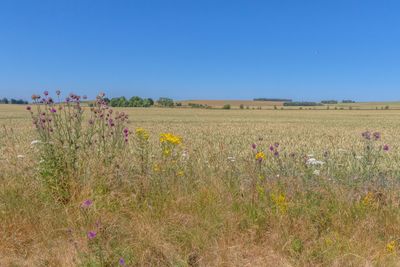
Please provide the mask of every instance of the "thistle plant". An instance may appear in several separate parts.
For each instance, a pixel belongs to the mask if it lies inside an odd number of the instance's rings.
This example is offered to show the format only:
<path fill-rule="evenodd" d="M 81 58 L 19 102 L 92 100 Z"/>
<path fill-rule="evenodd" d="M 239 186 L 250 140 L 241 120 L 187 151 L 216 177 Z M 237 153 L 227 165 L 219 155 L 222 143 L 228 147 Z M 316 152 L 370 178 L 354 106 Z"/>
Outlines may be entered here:
<path fill-rule="evenodd" d="M 43 181 L 55 199 L 63 203 L 67 203 L 70 199 L 72 195 L 72 188 L 80 188 L 83 179 L 82 175 L 87 167 L 86 160 L 89 155 L 95 155 L 106 163 L 111 161 L 124 147 L 128 140 L 128 134 L 124 132 L 127 115 L 122 112 L 113 114 L 113 110 L 109 108 L 107 104 L 104 100 L 104 94 L 100 94 L 96 99 L 95 104 L 90 110 L 89 120 L 87 122 L 84 114 L 85 108 L 82 107 L 81 99 L 86 99 L 86 97 L 82 97 L 72 93 L 62 101 L 61 98 L 61 91 L 56 92 L 57 100 L 54 100 L 46 90 L 42 96 L 38 95 L 32 95 L 33 107 L 29 106 L 27 108 L 31 115 L 32 121 L 35 127 L 40 143 L 40 175 Z"/>

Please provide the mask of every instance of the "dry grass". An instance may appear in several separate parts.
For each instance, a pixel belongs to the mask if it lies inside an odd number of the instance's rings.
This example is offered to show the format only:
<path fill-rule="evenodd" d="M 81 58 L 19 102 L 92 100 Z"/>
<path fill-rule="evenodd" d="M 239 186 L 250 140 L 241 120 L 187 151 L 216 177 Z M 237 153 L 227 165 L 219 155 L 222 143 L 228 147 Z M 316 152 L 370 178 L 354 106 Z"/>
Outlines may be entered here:
<path fill-rule="evenodd" d="M 98 252 L 86 238 L 87 231 L 95 229 L 95 223 L 100 222 L 97 235 L 106 264 L 116 266 L 121 256 L 131 266 L 398 266 L 398 246 L 391 252 L 387 250 L 387 243 L 400 239 L 400 224 L 398 175 L 400 170 L 399 111 L 347 110 L 216 110 L 182 109 L 122 109 L 130 115 L 129 129 L 141 127 L 149 131 L 149 173 L 143 174 L 140 170 L 140 159 L 136 156 L 137 144 L 132 139 L 129 145 L 129 153 L 117 158 L 111 166 L 106 167 L 93 156 L 83 160 L 88 172 L 83 174 L 85 181 L 75 192 L 70 203 L 63 205 L 55 202 L 46 192 L 37 173 L 38 152 L 36 147 L 29 144 L 36 137 L 28 115 L 22 106 L 0 105 L 0 124 L 5 127 L 0 132 L 0 266 L 100 266 Z M 383 143 L 391 145 L 388 153 L 379 152 L 379 164 L 368 172 L 356 157 L 364 154 L 364 142 L 359 134 L 367 129 L 381 131 Z M 182 136 L 184 144 L 176 149 L 189 155 L 189 161 L 163 161 L 159 140 L 159 133 L 169 132 Z M 259 171 L 251 147 L 254 142 L 268 155 Z M 309 154 L 326 162 L 322 167 L 309 167 L 303 163 Z M 80 210 L 80 203 L 89 198 L 94 201 L 87 218 Z M 280 159 L 275 158 L 268 150 L 269 145 L 279 141 Z M 270 196 L 283 193 L 286 199 L 280 204 Z M 363 201 L 369 192 L 372 196 L 370 202 Z M 294 160 L 289 157 L 290 153 L 297 153 Z M 320 175 L 312 174 L 315 169 L 319 169 Z M 261 174 L 264 180 L 257 182 Z"/>

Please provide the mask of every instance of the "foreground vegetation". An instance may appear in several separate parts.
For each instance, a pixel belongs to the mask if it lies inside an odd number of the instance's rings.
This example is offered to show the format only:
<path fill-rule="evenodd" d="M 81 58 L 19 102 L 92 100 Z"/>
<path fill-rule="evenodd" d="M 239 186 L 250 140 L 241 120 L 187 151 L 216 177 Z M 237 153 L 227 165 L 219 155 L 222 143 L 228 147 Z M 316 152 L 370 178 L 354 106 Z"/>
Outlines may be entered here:
<path fill-rule="evenodd" d="M 68 104 L 60 105 L 51 102 L 24 110 L 19 106 L 0 105 L 0 122 L 3 126 L 0 137 L 0 255 L 0 266 L 263 266 L 308 266 L 312 265 L 361 266 L 369 265 L 394 266 L 399 260 L 400 216 L 398 132 L 400 128 L 398 121 L 400 111 L 324 110 L 316 112 L 311 110 L 278 112 L 273 110 L 141 109 L 118 109 L 110 111 L 100 96 L 94 108 L 81 108 L 79 96 L 72 95 Z"/>

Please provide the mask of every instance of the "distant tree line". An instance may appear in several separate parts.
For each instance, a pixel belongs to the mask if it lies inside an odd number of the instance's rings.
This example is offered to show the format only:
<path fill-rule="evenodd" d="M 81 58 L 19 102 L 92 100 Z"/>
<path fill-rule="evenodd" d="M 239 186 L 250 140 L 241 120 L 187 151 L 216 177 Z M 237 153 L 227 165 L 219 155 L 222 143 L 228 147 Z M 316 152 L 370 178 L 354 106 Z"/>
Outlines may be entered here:
<path fill-rule="evenodd" d="M 131 97 L 129 100 L 123 96 L 121 97 L 112 98 L 109 100 L 107 99 L 109 102 L 110 106 L 115 107 L 149 107 L 154 105 L 154 103 L 153 99 L 149 98 L 143 98 L 136 96 Z"/>
<path fill-rule="evenodd" d="M 342 100 L 342 103 L 355 103 L 355 101 L 351 100 Z"/>
<path fill-rule="evenodd" d="M 0 104 L 28 104 L 28 101 L 27 101 L 20 99 L 12 99 L 14 98 L 9 99 L 5 98 L 1 98 L 3 99 L 0 99 Z"/>
<path fill-rule="evenodd" d="M 323 105 L 321 103 L 313 102 L 286 102 L 282 104 L 285 106 L 319 106 Z"/>
<path fill-rule="evenodd" d="M 338 104 L 338 101 L 336 100 L 322 100 L 321 103 L 324 104 Z"/>
<path fill-rule="evenodd" d="M 264 101 L 279 102 L 292 102 L 292 99 L 287 99 L 271 98 L 254 98 L 253 101 Z"/>

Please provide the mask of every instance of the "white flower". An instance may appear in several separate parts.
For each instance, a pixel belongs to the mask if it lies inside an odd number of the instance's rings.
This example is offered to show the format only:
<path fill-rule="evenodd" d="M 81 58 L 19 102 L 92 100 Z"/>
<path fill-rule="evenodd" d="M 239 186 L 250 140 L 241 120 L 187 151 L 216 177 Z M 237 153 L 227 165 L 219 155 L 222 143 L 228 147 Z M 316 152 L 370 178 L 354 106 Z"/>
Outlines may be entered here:
<path fill-rule="evenodd" d="M 360 160 L 364 157 L 362 156 L 356 156 L 355 158 L 359 160 Z"/>
<path fill-rule="evenodd" d="M 311 165 L 322 165 L 325 163 L 322 161 L 317 160 L 314 158 L 309 158 L 306 163 L 306 164 Z"/>
<path fill-rule="evenodd" d="M 25 156 L 20 154 L 16 156 L 18 157 L 16 158 L 25 158 Z"/>
<path fill-rule="evenodd" d="M 189 158 L 189 154 L 187 150 L 184 150 L 182 153 L 182 158 L 184 159 L 188 159 Z"/>
<path fill-rule="evenodd" d="M 31 145 L 34 145 L 37 144 L 42 142 L 39 140 L 33 140 L 31 143 Z"/>
<path fill-rule="evenodd" d="M 314 170 L 313 174 L 316 175 L 320 175 L 320 170 Z"/>
<path fill-rule="evenodd" d="M 233 162 L 235 162 L 235 157 L 231 156 L 228 156 L 227 160 L 228 158 L 228 161 Z"/>

